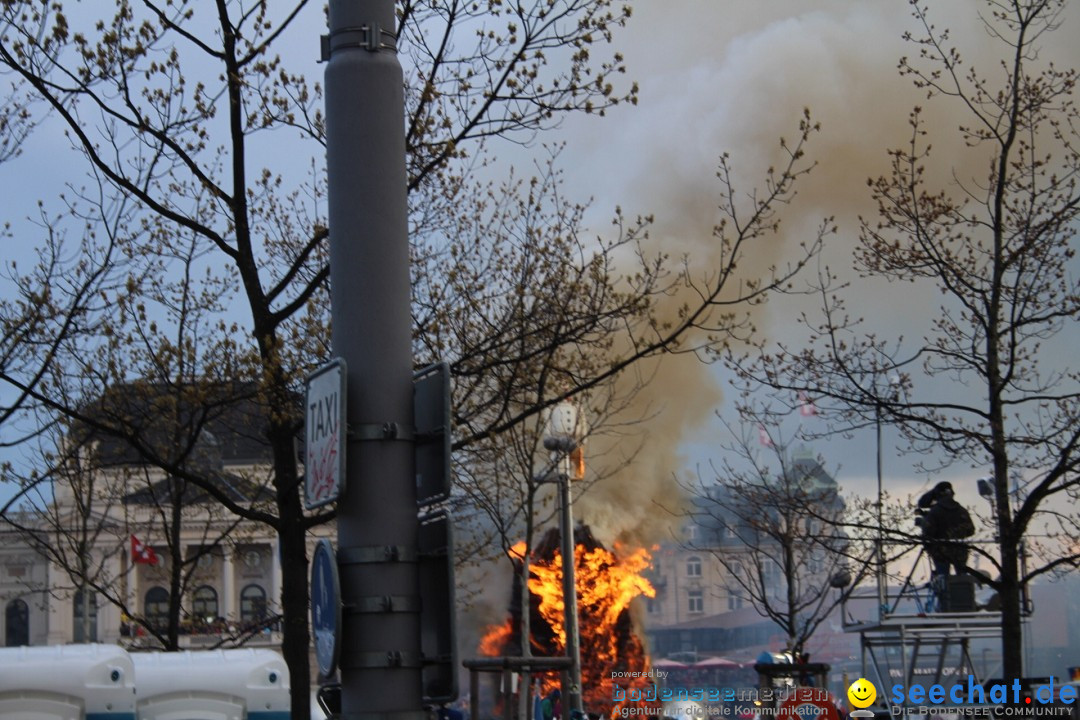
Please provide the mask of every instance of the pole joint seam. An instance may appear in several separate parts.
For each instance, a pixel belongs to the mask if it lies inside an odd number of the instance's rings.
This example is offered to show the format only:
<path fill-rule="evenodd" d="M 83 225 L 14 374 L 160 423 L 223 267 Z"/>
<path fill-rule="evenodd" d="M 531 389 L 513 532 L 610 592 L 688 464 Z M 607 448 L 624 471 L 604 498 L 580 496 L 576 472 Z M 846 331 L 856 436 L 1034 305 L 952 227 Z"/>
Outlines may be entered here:
<path fill-rule="evenodd" d="M 321 62 L 327 62 L 335 50 L 357 47 L 372 52 L 387 50 L 397 53 L 397 37 L 395 33 L 382 29 L 377 22 L 371 22 L 360 25 L 339 28 L 326 35 L 321 36 Z"/>
<path fill-rule="evenodd" d="M 344 659 L 338 664 L 342 667 L 351 669 L 372 668 L 423 668 L 423 659 L 420 653 L 416 652 L 397 650 L 387 650 L 385 651 L 366 651 L 349 653 L 348 663 L 346 664 Z"/>
<path fill-rule="evenodd" d="M 358 598 L 355 602 L 343 605 L 343 609 L 352 614 L 413 613 L 418 613 L 421 609 L 421 600 L 418 596 L 396 595 L 381 595 L 379 596 L 365 596 Z"/>
<path fill-rule="evenodd" d="M 388 421 L 381 423 L 368 423 L 350 424 L 347 430 L 348 439 L 359 441 L 371 441 L 400 440 L 411 441 L 415 440 L 415 429 L 395 421 Z"/>
<path fill-rule="evenodd" d="M 344 548 L 338 548 L 337 555 L 338 565 L 347 565 L 404 562 L 405 563 L 413 563 L 417 562 L 419 554 L 416 547 L 393 545 L 378 545 Z"/>

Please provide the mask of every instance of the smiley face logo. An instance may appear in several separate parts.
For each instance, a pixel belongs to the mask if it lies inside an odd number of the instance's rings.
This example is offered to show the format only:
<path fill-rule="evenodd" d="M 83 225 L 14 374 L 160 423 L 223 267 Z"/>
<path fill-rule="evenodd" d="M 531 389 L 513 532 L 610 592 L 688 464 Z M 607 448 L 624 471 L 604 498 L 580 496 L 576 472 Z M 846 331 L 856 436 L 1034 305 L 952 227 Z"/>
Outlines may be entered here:
<path fill-rule="evenodd" d="M 850 703 L 853 707 L 861 709 L 869 706 L 876 700 L 876 689 L 874 685 L 864 678 L 860 678 L 848 687 L 847 697 Z"/>

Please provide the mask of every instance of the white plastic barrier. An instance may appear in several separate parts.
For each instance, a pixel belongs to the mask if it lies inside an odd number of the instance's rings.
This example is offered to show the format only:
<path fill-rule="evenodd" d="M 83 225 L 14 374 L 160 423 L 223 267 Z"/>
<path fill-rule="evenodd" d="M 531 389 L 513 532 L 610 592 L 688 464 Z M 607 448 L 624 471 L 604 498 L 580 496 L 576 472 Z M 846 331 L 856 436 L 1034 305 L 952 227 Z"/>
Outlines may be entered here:
<path fill-rule="evenodd" d="M 233 650 L 133 653 L 137 690 L 137 720 L 288 720 L 290 708 L 289 675 L 283 659 L 277 652 L 266 649 L 237 649 Z"/>
<path fill-rule="evenodd" d="M 110 645 L 82 645 L 0 648 L 0 719 L 9 720 L 136 720 L 135 674 L 131 657 L 123 648 Z"/>

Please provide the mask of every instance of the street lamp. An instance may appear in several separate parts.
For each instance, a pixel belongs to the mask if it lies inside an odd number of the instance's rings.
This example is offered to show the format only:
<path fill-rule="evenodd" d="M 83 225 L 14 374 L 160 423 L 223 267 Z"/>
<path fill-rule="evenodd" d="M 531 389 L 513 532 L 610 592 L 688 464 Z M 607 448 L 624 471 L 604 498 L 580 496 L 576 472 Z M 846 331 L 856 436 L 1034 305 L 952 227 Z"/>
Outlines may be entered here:
<path fill-rule="evenodd" d="M 560 516 L 563 594 L 564 604 L 565 647 L 570 663 L 565 701 L 570 712 L 582 712 L 581 668 L 575 566 L 575 545 L 570 485 L 576 474 L 571 470 L 571 455 L 581 450 L 580 445 L 584 432 L 584 424 L 576 405 L 565 401 L 553 406 L 547 421 L 542 445 L 560 459 L 561 470 L 558 474 L 560 494 Z"/>

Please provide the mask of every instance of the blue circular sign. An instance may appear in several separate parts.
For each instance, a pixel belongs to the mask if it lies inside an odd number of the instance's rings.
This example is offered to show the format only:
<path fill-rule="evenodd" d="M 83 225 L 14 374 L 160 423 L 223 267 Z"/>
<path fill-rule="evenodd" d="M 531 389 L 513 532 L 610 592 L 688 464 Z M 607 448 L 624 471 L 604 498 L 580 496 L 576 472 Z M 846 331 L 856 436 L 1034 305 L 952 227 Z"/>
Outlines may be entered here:
<path fill-rule="evenodd" d="M 323 677 L 330 677 L 337 670 L 340 646 L 341 611 L 340 588 L 337 563 L 332 544 L 326 539 L 321 539 L 316 546 L 312 560 L 310 590 L 311 594 L 312 629 L 314 639 L 316 659 L 320 673 Z"/>

